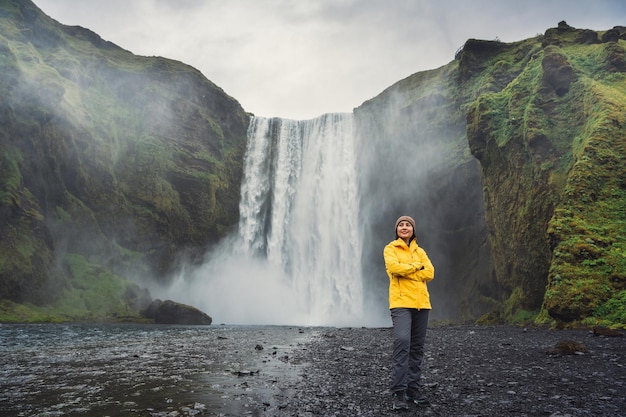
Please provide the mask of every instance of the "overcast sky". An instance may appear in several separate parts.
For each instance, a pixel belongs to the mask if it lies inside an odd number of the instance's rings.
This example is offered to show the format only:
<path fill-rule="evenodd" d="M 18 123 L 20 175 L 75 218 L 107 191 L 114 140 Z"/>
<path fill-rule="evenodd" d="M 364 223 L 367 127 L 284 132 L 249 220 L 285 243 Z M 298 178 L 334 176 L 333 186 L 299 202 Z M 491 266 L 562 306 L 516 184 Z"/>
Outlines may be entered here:
<path fill-rule="evenodd" d="M 181 61 L 194 67 L 240 102 L 245 110 L 260 116 L 307 119 L 331 112 L 349 112 L 396 82 L 416 72 L 437 68 L 453 60 L 455 52 L 470 38 L 511 42 L 535 36 L 565 20 L 570 26 L 603 31 L 617 25 L 626 25 L 626 0 L 33 0 L 45 13 L 64 24 L 83 26 L 121 47 L 139 55 L 161 56 Z"/>

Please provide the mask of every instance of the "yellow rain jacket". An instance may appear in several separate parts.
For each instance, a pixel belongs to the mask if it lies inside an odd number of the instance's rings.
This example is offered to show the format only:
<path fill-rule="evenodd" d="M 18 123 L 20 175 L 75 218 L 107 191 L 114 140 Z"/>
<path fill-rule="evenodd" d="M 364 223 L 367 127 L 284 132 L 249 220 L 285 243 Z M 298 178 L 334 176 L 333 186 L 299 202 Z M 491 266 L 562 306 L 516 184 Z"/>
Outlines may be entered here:
<path fill-rule="evenodd" d="M 426 283 L 434 279 L 434 268 L 425 251 L 419 247 L 414 238 L 408 247 L 403 239 L 398 238 L 384 247 L 384 257 L 386 270 L 390 280 L 389 293 L 389 308 L 404 308 L 431 309 L 430 299 Z"/>

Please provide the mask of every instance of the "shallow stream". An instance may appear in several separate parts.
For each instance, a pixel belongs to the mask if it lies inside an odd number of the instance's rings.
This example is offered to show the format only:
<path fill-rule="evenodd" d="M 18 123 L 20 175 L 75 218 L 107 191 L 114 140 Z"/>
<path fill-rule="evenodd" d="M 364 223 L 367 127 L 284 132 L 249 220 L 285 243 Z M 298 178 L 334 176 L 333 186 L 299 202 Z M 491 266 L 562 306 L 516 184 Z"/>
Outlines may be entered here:
<path fill-rule="evenodd" d="M 304 343 L 317 333 L 316 329 L 278 326 L 187 326 L 80 324 L 41 324 L 19 325 L 0 325 L 0 416 L 202 416 L 261 415 L 282 408 L 281 399 L 289 395 L 289 383 L 296 379 L 301 367 L 290 355 L 297 349 L 304 349 Z"/>

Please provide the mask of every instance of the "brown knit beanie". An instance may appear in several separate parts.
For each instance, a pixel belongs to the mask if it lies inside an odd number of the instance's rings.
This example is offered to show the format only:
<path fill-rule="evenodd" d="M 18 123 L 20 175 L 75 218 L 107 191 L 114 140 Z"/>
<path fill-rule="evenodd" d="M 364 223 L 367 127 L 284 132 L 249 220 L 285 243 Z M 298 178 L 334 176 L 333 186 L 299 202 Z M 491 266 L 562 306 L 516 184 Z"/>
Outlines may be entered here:
<path fill-rule="evenodd" d="M 414 234 L 415 232 L 416 224 L 414 219 L 412 217 L 408 216 L 405 215 L 398 218 L 395 223 L 395 229 L 393 230 L 397 231 L 398 224 L 402 221 L 408 221 L 412 226 L 414 230 Z"/>

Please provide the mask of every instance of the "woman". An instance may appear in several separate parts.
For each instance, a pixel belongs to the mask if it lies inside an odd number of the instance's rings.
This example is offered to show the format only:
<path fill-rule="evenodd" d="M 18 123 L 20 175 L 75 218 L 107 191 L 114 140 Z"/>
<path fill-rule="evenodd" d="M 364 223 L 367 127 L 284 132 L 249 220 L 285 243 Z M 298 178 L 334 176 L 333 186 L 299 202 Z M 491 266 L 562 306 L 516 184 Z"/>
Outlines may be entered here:
<path fill-rule="evenodd" d="M 425 251 L 416 242 L 414 219 L 408 216 L 402 216 L 397 219 L 395 229 L 396 239 L 384 247 L 385 267 L 390 280 L 389 291 L 389 305 L 395 335 L 392 363 L 391 388 L 393 399 L 393 409 L 408 409 L 408 403 L 421 404 L 427 403 L 427 399 L 421 394 L 419 389 L 421 376 L 424 344 L 431 305 L 426 283 L 434 279 L 434 268 Z"/>

